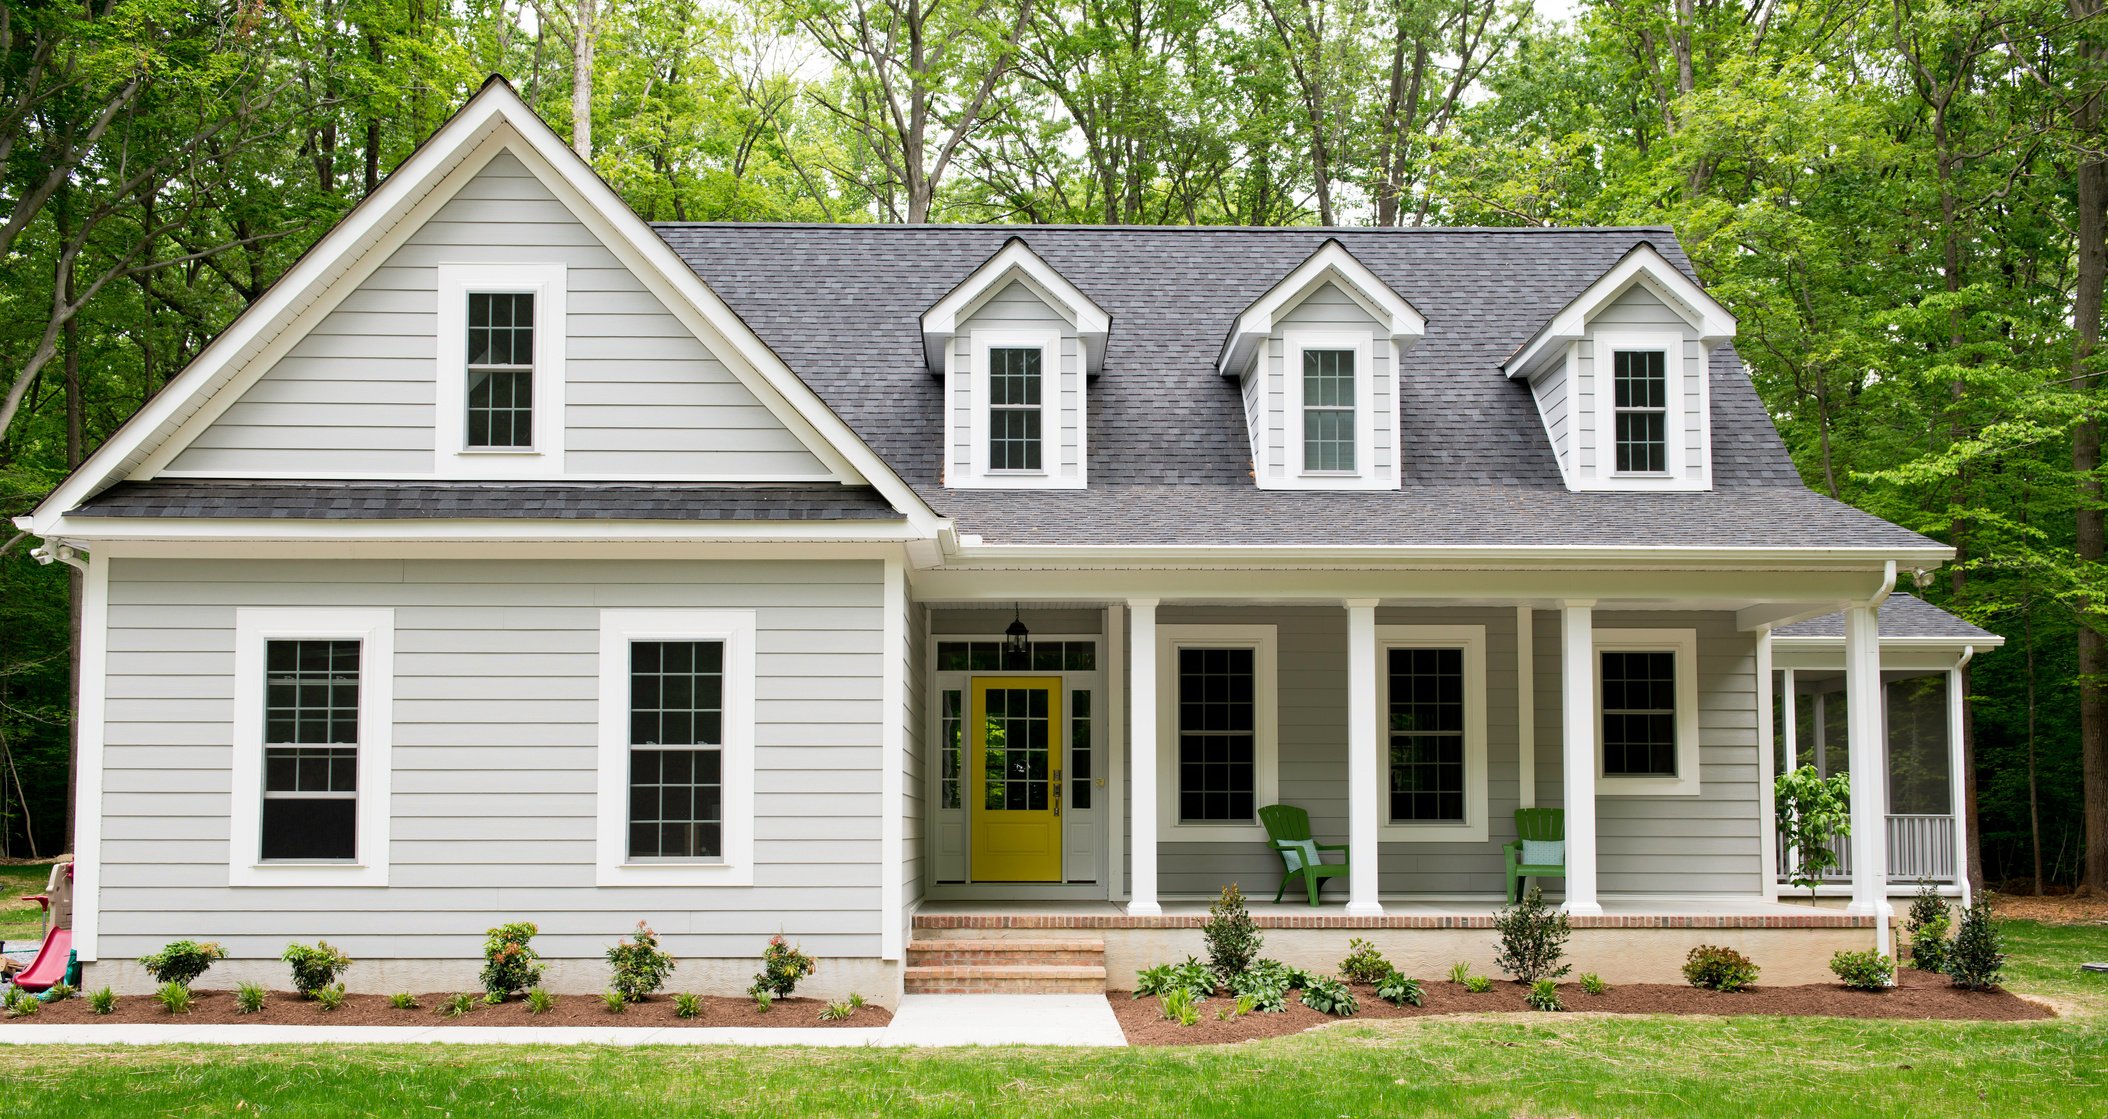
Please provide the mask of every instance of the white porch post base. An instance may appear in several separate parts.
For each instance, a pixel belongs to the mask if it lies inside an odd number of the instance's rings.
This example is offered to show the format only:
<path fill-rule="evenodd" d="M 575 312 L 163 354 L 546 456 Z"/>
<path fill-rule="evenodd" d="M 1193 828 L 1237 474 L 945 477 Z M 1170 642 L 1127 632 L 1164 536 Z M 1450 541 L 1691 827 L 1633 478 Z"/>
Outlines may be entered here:
<path fill-rule="evenodd" d="M 1351 917 L 1378 917 L 1384 912 L 1379 900 L 1379 799 L 1377 779 L 1380 771 L 1377 698 L 1376 599 L 1347 600 L 1348 628 L 1348 725 L 1350 898 L 1345 912 Z"/>
<path fill-rule="evenodd" d="M 1886 757 L 1876 611 L 1868 605 L 1849 605 L 1844 612 L 1846 677 L 1852 866 L 1852 896 L 1846 912 L 1857 915 L 1878 915 L 1887 912 L 1886 888 L 1885 779 Z M 1886 937 L 1879 949 L 1887 954 Z"/>
<path fill-rule="evenodd" d="M 1158 901 L 1158 728 L 1156 599 L 1130 600 L 1130 641 L 1128 690 L 1130 723 L 1132 846 L 1131 888 L 1126 913 L 1137 916 L 1160 916 L 1162 911 Z"/>
<path fill-rule="evenodd" d="M 1597 755 L 1596 732 L 1598 720 L 1592 602 L 1569 602 L 1562 605 L 1561 659 L 1565 853 L 1565 909 L 1569 914 L 1591 916 L 1603 913 L 1597 897 L 1596 792 Z"/>

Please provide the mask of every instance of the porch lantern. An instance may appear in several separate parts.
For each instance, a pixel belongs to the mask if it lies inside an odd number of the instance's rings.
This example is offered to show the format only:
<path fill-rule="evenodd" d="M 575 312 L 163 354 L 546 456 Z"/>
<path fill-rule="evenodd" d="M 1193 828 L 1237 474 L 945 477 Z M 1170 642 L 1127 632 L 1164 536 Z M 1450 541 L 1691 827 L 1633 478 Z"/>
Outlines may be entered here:
<path fill-rule="evenodd" d="M 1007 656 L 1025 656 L 1030 651 L 1030 632 L 1021 619 L 1021 607 L 1014 604 L 1014 620 L 1005 630 L 1004 651 Z"/>

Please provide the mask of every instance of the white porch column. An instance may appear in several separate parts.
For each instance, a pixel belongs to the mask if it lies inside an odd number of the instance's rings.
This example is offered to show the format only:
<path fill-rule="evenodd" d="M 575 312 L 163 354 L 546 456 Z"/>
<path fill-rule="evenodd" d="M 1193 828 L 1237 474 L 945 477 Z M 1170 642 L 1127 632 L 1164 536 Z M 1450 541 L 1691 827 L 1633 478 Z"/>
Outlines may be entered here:
<path fill-rule="evenodd" d="M 1348 916 L 1378 916 L 1383 912 L 1378 896 L 1379 788 L 1379 727 L 1375 599 L 1347 600 L 1348 672 L 1347 676 L 1349 837 L 1350 859 Z"/>
<path fill-rule="evenodd" d="M 1965 711 L 1964 668 L 1973 657 L 1973 647 L 1966 647 L 1957 663 L 1947 674 L 1950 813 L 1955 841 L 1955 875 L 1962 905 L 1966 907 L 1972 903 L 1972 890 L 1967 863 L 1969 844 L 1966 792 L 1967 782 L 1963 745 Z"/>
<path fill-rule="evenodd" d="M 1155 618 L 1157 599 L 1129 600 L 1130 640 L 1128 693 L 1130 720 L 1132 848 L 1131 890 L 1127 910 L 1130 915 L 1153 916 L 1162 914 L 1157 895 L 1158 865 L 1158 697 L 1157 644 Z"/>
<path fill-rule="evenodd" d="M 1534 611 L 1528 604 L 1516 607 L 1517 659 L 1518 770 L 1518 808 L 1536 808 L 1536 724 L 1535 701 L 1536 681 Z"/>
<path fill-rule="evenodd" d="M 1784 746 L 1784 763 L 1787 773 L 1796 770 L 1801 766 L 1797 735 L 1798 718 L 1797 711 L 1797 686 L 1795 669 L 1789 667 L 1782 670 L 1782 711 Z M 1789 847 L 1785 853 L 1786 864 L 1779 872 L 1783 875 L 1790 875 L 1798 868 L 1800 855 L 1797 848 Z M 1771 810 L 1776 813 L 1775 792 Z M 1772 892 L 1776 895 L 1776 882 Z"/>
<path fill-rule="evenodd" d="M 1591 601 L 1562 603 L 1561 663 L 1565 850 L 1565 909 L 1572 915 L 1599 915 L 1602 911 L 1597 899 L 1596 818 L 1597 728 L 1599 720 Z"/>
<path fill-rule="evenodd" d="M 1848 712 L 1848 743 L 1852 868 L 1852 893 L 1848 913 L 1873 915 L 1886 910 L 1885 758 L 1878 632 L 1875 608 L 1863 605 L 1848 605 L 1845 610 L 1845 695 Z M 1885 938 L 1879 949 L 1886 955 Z"/>
<path fill-rule="evenodd" d="M 1775 716 L 1772 631 L 1768 625 L 1758 631 L 1755 650 L 1757 681 L 1757 740 L 1759 749 L 1760 893 L 1768 901 L 1776 901 L 1778 893 L 1778 859 L 1775 781 L 1778 753 L 1774 722 Z"/>

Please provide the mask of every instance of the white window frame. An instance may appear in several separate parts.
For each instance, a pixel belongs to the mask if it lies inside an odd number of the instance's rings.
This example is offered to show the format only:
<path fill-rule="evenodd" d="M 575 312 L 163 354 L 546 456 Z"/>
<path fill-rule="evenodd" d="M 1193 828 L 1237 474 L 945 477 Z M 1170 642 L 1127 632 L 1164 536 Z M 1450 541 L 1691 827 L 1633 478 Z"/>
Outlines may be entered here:
<path fill-rule="evenodd" d="M 1283 332 L 1284 447 L 1287 478 L 1304 482 L 1309 489 L 1351 481 L 1366 481 L 1382 477 L 1374 461 L 1376 406 L 1373 334 L 1366 332 L 1293 329 Z M 1353 471 L 1313 470 L 1305 467 L 1303 356 L 1308 350 L 1349 350 L 1355 354 L 1355 411 L 1356 467 Z"/>
<path fill-rule="evenodd" d="M 1062 404 L 1065 373 L 1062 362 L 1062 335 L 1059 330 L 1006 328 L 973 330 L 969 335 L 969 478 L 953 480 L 954 486 L 972 488 L 1067 488 L 1081 485 L 1081 466 L 1076 480 L 1063 478 L 1060 457 L 1063 431 Z M 1041 468 L 1037 470 L 994 470 L 990 468 L 989 442 L 992 396 L 990 350 L 998 349 L 1040 349 L 1043 382 L 1041 397 Z M 1084 417 L 1081 382 L 1079 377 L 1078 420 Z M 1085 452 L 1083 433 L 1077 432 L 1080 463 Z"/>
<path fill-rule="evenodd" d="M 1592 708 L 1596 726 L 1596 789 L 1600 796 L 1698 796 L 1702 793 L 1697 631 L 1692 629 L 1595 629 L 1592 672 L 1596 679 Z M 1676 775 L 1655 777 L 1606 774 L 1602 722 L 1603 717 L 1601 656 L 1607 651 L 1672 652 L 1676 677 Z"/>
<path fill-rule="evenodd" d="M 566 327 L 567 323 L 567 267 L 562 263 L 524 264 L 440 264 L 437 269 L 437 329 L 435 473 L 442 477 L 473 478 L 539 477 L 562 474 L 564 468 Z M 468 379 L 466 344 L 468 296 L 473 293 L 521 293 L 535 295 L 532 407 L 533 446 L 525 448 L 471 448 L 466 446 Z"/>
<path fill-rule="evenodd" d="M 1157 626 L 1158 764 L 1159 841 L 1245 843 L 1265 841 L 1265 829 L 1256 819 L 1256 809 L 1279 802 L 1278 744 L 1279 736 L 1278 626 L 1270 625 L 1228 625 L 1196 624 Z M 1181 822 L 1179 818 L 1178 719 L 1178 651 L 1183 648 L 1250 648 L 1254 650 L 1254 820 L 1250 822 Z"/>
<path fill-rule="evenodd" d="M 596 884 L 600 886 L 749 886 L 753 885 L 755 789 L 754 780 L 757 615 L 751 610 L 677 609 L 603 609 L 600 614 L 599 715 L 596 850 Z M 636 641 L 715 641 L 724 643 L 721 762 L 721 857 L 715 861 L 633 860 L 628 857 L 630 726 L 630 643 Z"/>
<path fill-rule="evenodd" d="M 1688 444 L 1688 405 L 1685 398 L 1685 381 L 1689 374 L 1684 335 L 1671 332 L 1599 331 L 1592 335 L 1591 401 L 1595 411 L 1596 448 L 1592 474 L 1598 488 L 1658 489 L 1689 485 L 1686 468 L 1693 450 Z M 1629 472 L 1616 470 L 1615 352 L 1622 351 L 1657 351 L 1665 354 L 1667 470 L 1663 472 Z"/>
<path fill-rule="evenodd" d="M 393 609 L 291 608 L 242 607 L 236 610 L 232 737 L 229 881 L 230 887 L 385 886 L 389 883 L 394 615 Z M 356 640 L 361 643 L 355 859 L 351 861 L 263 861 L 260 853 L 264 775 L 266 676 L 266 644 L 273 640 Z"/>
<path fill-rule="evenodd" d="M 1377 777 L 1380 802 L 1380 838 L 1387 841 L 1416 842 L 1485 842 L 1489 836 L 1487 728 L 1486 627 L 1478 625 L 1379 625 L 1376 631 L 1378 650 L 1378 726 Z M 1389 742 L 1388 723 L 1390 677 L 1387 653 L 1392 649 L 1461 649 L 1463 653 L 1465 721 L 1464 736 L 1464 819 L 1459 822 L 1392 822 L 1389 810 Z"/>

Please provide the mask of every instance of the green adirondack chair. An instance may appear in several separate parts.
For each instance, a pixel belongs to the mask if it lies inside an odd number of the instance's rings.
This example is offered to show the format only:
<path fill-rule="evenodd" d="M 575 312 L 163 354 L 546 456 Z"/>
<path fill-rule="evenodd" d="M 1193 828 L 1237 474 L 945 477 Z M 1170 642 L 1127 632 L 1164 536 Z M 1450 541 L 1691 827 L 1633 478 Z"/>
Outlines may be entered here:
<path fill-rule="evenodd" d="M 1320 889 L 1327 879 L 1348 876 L 1347 845 L 1314 842 L 1307 811 L 1298 807 L 1283 805 L 1271 805 L 1259 809 L 1257 814 L 1268 835 L 1269 843 L 1283 860 L 1285 873 L 1274 901 L 1279 903 L 1290 884 L 1300 880 L 1305 887 L 1310 905 L 1318 907 Z M 1323 863 L 1321 854 L 1324 850 L 1340 852 L 1343 859 L 1338 863 Z"/>
<path fill-rule="evenodd" d="M 1563 809 L 1549 808 L 1523 808 L 1515 811 L 1515 819 L 1518 838 L 1504 845 L 1508 897 L 1511 903 L 1521 901 L 1523 879 L 1530 877 L 1564 877 L 1564 838 Z M 1562 844 L 1559 862 L 1525 863 L 1522 856 L 1524 840 L 1536 842 L 1555 841 Z"/>

